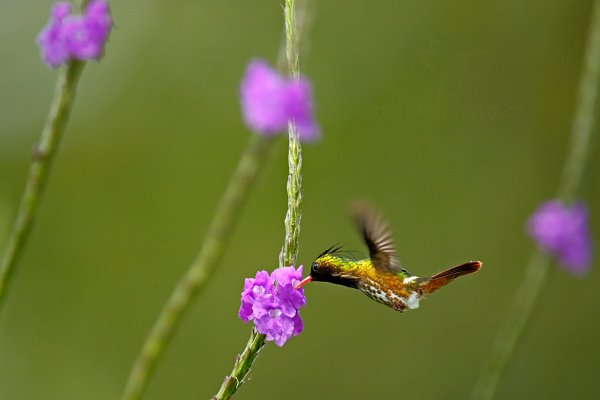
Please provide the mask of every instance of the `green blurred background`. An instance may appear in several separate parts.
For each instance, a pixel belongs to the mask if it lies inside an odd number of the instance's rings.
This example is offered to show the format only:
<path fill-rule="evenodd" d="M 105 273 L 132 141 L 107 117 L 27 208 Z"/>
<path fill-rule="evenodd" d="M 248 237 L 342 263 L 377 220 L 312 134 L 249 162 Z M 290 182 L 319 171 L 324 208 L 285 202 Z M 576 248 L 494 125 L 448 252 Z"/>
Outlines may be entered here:
<path fill-rule="evenodd" d="M 325 248 L 339 241 L 354 250 L 365 251 L 344 210 L 353 198 L 370 198 L 390 219 L 404 266 L 422 276 L 467 260 L 482 259 L 485 269 L 429 297 L 417 312 L 396 313 L 347 288 L 320 283 L 307 286 L 308 305 L 303 312 L 305 331 L 282 348 L 269 344 L 256 362 L 250 380 L 239 392 L 238 399 L 371 398 L 426 399 L 466 399 L 523 275 L 533 245 L 524 232 L 524 221 L 540 202 L 555 195 L 568 141 L 592 1 L 562 0 L 489 2 L 430 0 L 391 0 L 374 2 L 312 1 L 312 27 L 303 43 L 302 69 L 313 81 L 323 140 L 304 147 L 304 204 L 300 259 L 306 265 Z M 74 112 L 59 153 L 26 255 L 21 260 L 0 325 L 0 399 L 117 399 L 144 337 L 176 281 L 194 258 L 220 196 L 249 135 L 241 120 L 237 92 L 243 68 L 253 56 L 275 61 L 283 28 L 281 1 L 111 1 L 115 25 L 102 63 L 91 63 L 84 72 Z M 286 142 L 280 137 L 243 213 L 226 256 L 208 288 L 194 303 L 173 340 L 147 392 L 146 399 L 198 399 L 214 395 L 251 331 L 236 316 L 243 279 L 262 267 L 275 268 L 282 239 L 285 208 Z M 500 388 L 498 399 L 596 399 L 599 372 L 600 280 L 595 264 L 587 278 L 577 279 L 554 267 L 536 312 Z M 0 244 L 13 221 L 26 176 L 29 157 L 47 114 L 57 73 L 42 65 L 33 39 L 46 20 L 51 1 L 1 1 L 0 7 Z M 599 233 L 600 170 L 596 152 L 592 153 L 582 195 L 591 204 L 591 229 Z"/>

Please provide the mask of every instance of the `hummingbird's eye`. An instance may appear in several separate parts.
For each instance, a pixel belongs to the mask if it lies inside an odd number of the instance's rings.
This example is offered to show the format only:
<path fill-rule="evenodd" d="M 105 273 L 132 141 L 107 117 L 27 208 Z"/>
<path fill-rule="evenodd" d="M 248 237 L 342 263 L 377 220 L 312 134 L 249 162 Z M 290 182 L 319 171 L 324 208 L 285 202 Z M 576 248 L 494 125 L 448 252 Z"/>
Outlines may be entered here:
<path fill-rule="evenodd" d="M 319 266 L 315 261 L 312 265 L 311 271 L 314 272 L 316 272 Z"/>

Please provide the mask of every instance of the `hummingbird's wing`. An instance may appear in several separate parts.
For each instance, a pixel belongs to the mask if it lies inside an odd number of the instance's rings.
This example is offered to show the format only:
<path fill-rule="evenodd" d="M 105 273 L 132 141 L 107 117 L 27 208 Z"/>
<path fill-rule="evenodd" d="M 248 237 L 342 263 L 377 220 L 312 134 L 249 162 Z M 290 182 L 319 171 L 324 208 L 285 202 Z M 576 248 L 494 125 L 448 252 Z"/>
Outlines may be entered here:
<path fill-rule="evenodd" d="M 381 215 L 370 206 L 368 204 L 360 202 L 353 205 L 352 210 L 355 220 L 369 249 L 370 257 L 374 267 L 378 270 L 383 272 L 404 273 L 411 275 L 409 272 L 401 268 L 396 252 L 390 228 Z"/>

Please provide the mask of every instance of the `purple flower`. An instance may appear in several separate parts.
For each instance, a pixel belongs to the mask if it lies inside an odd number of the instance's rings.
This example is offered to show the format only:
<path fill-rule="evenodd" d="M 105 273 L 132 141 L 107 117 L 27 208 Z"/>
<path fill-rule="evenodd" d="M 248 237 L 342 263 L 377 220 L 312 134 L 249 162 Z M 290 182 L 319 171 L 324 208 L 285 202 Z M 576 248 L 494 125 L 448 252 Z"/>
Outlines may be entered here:
<path fill-rule="evenodd" d="M 266 271 L 259 271 L 254 278 L 246 278 L 241 298 L 241 304 L 238 315 L 245 323 L 253 319 L 256 330 L 261 334 L 265 334 L 268 341 L 274 341 L 278 346 L 282 346 L 291 337 L 299 334 L 303 329 L 302 321 L 299 315 L 299 310 L 306 302 L 303 289 L 295 290 L 294 286 L 302 279 L 302 265 L 296 269 L 292 267 L 283 267 L 275 269 L 270 276 Z"/>
<path fill-rule="evenodd" d="M 250 320 L 254 318 L 253 309 L 253 305 L 256 299 L 260 296 L 267 293 L 271 286 L 273 285 L 272 280 L 267 271 L 258 271 L 255 278 L 246 278 L 243 293 L 242 291 L 241 305 L 238 314 L 241 319 L 246 323 Z"/>
<path fill-rule="evenodd" d="M 105 43 L 112 27 L 112 21 L 107 0 L 93 0 L 87 5 L 84 15 L 71 15 L 71 7 L 69 3 L 59 2 L 53 6 L 48 24 L 44 27 L 38 36 L 37 42 L 40 47 L 43 60 L 50 66 L 54 68 L 66 62 L 71 58 L 82 60 L 99 59 L 102 55 Z"/>
<path fill-rule="evenodd" d="M 65 62 L 69 57 L 69 53 L 66 44 L 62 28 L 64 19 L 71 13 L 71 4 L 64 2 L 57 2 L 52 8 L 49 22 L 42 30 L 38 36 L 37 42 L 41 49 L 42 57 L 47 64 L 54 68 Z"/>
<path fill-rule="evenodd" d="M 262 61 L 255 60 L 248 65 L 246 72 L 241 84 L 241 98 L 243 115 L 246 123 L 252 129 L 267 135 L 272 135 L 284 129 L 287 125 L 287 116 L 285 108 L 285 96 L 286 82 L 279 74 Z"/>
<path fill-rule="evenodd" d="M 297 79 L 287 79 L 274 70 L 265 62 L 261 60 L 254 60 L 248 65 L 240 87 L 243 116 L 246 124 L 254 131 L 269 136 L 285 130 L 289 121 L 293 121 L 297 126 L 299 138 L 304 141 L 313 141 L 319 138 L 319 129 L 314 119 L 312 104 L 312 91 L 310 82 L 304 76 Z"/>
<path fill-rule="evenodd" d="M 583 202 L 577 202 L 571 205 L 566 205 L 557 200 L 551 200 L 541 205 L 528 220 L 528 231 L 531 237 L 538 242 L 539 246 L 556 256 L 561 264 L 569 271 L 576 275 L 584 275 L 588 270 L 591 263 L 592 253 L 591 237 L 588 226 L 588 213 L 587 208 Z"/>

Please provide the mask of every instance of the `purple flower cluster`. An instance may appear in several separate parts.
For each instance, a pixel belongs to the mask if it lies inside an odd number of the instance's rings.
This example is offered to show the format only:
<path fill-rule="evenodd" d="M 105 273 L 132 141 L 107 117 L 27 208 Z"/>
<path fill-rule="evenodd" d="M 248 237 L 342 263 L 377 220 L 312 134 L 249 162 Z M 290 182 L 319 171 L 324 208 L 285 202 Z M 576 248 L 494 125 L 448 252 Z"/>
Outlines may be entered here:
<path fill-rule="evenodd" d="M 288 121 L 293 121 L 296 125 L 300 139 L 304 141 L 313 141 L 319 138 L 319 128 L 314 119 L 312 103 L 312 91 L 310 82 L 304 76 L 297 79 L 287 79 L 274 70 L 265 62 L 261 60 L 254 60 L 248 66 L 242 80 L 240 90 L 243 116 L 246 123 L 252 130 L 265 135 L 273 135 L 287 129 Z"/>
<path fill-rule="evenodd" d="M 304 328 L 298 311 L 306 302 L 303 289 L 294 289 L 295 285 L 302 279 L 302 265 L 296 269 L 291 266 L 275 269 L 270 276 L 267 271 L 259 271 L 254 278 L 246 278 L 243 291 L 241 295 L 241 304 L 238 314 L 239 318 L 246 322 L 253 320 L 256 329 L 260 334 L 265 334 L 268 341 L 274 341 L 278 346 L 282 346 L 291 337 L 299 334 Z"/>
<path fill-rule="evenodd" d="M 541 205 L 528 220 L 528 231 L 531 237 L 536 240 L 539 246 L 556 256 L 562 265 L 575 275 L 584 275 L 588 270 L 591 262 L 592 254 L 591 238 L 588 226 L 588 213 L 587 208 L 583 202 L 577 202 L 571 205 L 566 205 L 557 200 L 551 200 Z"/>
<path fill-rule="evenodd" d="M 54 69 L 72 58 L 82 60 L 99 59 L 102 55 L 104 47 L 112 26 L 112 21 L 107 0 L 91 0 L 88 5 L 83 15 L 71 15 L 71 3 L 63 2 L 56 2 L 51 11 L 50 20 L 37 37 L 37 42 L 41 50 L 41 55 L 45 63 Z"/>

